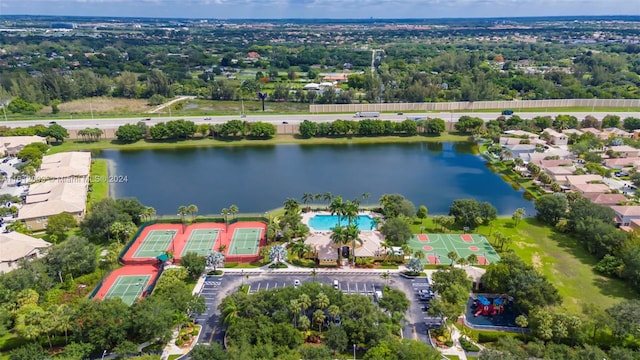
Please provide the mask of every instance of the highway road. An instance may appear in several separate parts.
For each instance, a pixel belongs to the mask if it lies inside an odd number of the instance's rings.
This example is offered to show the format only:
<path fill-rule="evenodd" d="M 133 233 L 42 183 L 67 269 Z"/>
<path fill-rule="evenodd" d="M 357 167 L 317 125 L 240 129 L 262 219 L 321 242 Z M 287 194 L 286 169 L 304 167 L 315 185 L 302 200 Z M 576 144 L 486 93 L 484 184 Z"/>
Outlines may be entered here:
<path fill-rule="evenodd" d="M 254 122 L 259 121 L 280 124 L 284 122 L 290 124 L 297 124 L 305 120 L 317 122 L 329 122 L 337 119 L 350 120 L 361 120 L 361 118 L 354 118 L 352 114 L 301 114 L 279 115 L 264 115 L 258 114 L 248 114 L 243 120 Z M 55 119 L 59 124 L 68 129 L 80 130 L 89 127 L 96 127 L 104 129 L 114 129 L 125 124 L 134 124 L 144 118 L 110 118 L 88 119 Z M 426 116 L 434 118 L 441 118 L 449 122 L 454 122 L 463 115 L 479 117 L 486 121 L 495 119 L 502 114 L 498 112 L 492 113 L 480 112 L 458 113 L 442 112 L 432 113 L 413 113 L 401 115 L 395 114 L 381 114 L 380 119 L 396 121 L 401 121 L 411 117 Z M 150 125 L 171 120 L 183 119 L 193 121 L 197 124 L 208 123 L 215 124 L 241 118 L 237 115 L 213 116 L 196 116 L 174 117 L 152 115 L 147 122 Z M 607 115 L 618 115 L 623 119 L 627 117 L 640 117 L 640 112 L 570 112 L 561 114 L 574 115 L 580 120 L 588 115 L 592 115 L 599 119 Z M 25 127 L 40 124 L 46 125 L 52 122 L 52 119 L 40 120 L 8 121 L 1 124 L 10 127 Z M 515 113 L 522 118 L 529 119 L 538 116 L 554 116 L 560 113 L 526 112 Z"/>

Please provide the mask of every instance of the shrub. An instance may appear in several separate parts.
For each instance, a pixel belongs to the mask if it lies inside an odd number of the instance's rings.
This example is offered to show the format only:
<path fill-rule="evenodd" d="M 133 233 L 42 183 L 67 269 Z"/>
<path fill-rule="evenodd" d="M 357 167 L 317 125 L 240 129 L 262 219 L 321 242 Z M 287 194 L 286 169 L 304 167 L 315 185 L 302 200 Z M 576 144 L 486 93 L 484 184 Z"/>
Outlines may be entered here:
<path fill-rule="evenodd" d="M 480 350 L 479 347 L 472 343 L 470 341 L 463 337 L 460 337 L 459 340 L 462 347 L 465 351 L 473 352 L 477 352 Z"/>
<path fill-rule="evenodd" d="M 198 336 L 199 332 L 200 331 L 196 328 L 197 329 L 193 329 L 191 332 L 191 335 L 195 337 L 196 336 Z"/>
<path fill-rule="evenodd" d="M 448 342 L 447 340 L 444 344 L 446 345 L 444 346 L 451 347 L 453 346 L 453 341 L 449 340 Z"/>
<path fill-rule="evenodd" d="M 207 275 L 222 275 L 223 273 L 223 271 L 221 270 L 212 270 L 207 273 Z"/>
<path fill-rule="evenodd" d="M 186 341 L 190 339 L 190 335 L 187 333 L 186 333 L 182 335 L 181 338 L 182 340 Z"/>
<path fill-rule="evenodd" d="M 480 343 L 484 343 L 495 342 L 499 339 L 500 335 L 495 333 L 485 332 L 480 332 L 478 335 L 478 342 Z"/>
<path fill-rule="evenodd" d="M 276 263 L 269 265 L 269 268 L 274 269 L 284 268 L 288 268 L 288 266 L 284 263 Z"/>
<path fill-rule="evenodd" d="M 234 268 L 238 266 L 238 262 L 225 262 L 225 263 L 224 267 L 227 268 Z"/>
<path fill-rule="evenodd" d="M 181 338 L 177 338 L 179 339 L 176 339 L 175 344 L 177 346 L 182 346 L 184 343 L 182 339 Z"/>

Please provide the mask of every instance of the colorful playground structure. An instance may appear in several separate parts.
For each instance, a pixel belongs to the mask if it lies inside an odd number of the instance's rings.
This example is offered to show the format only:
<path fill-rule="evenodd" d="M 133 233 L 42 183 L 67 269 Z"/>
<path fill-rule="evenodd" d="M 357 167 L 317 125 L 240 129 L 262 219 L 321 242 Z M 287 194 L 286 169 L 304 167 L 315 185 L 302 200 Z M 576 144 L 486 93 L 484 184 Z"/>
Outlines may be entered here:
<path fill-rule="evenodd" d="M 501 315 L 504 313 L 504 309 L 505 301 L 501 298 L 497 298 L 489 299 L 484 296 L 478 296 L 473 305 L 475 308 L 474 317 L 478 317 L 479 315 L 492 317 L 497 315 Z"/>

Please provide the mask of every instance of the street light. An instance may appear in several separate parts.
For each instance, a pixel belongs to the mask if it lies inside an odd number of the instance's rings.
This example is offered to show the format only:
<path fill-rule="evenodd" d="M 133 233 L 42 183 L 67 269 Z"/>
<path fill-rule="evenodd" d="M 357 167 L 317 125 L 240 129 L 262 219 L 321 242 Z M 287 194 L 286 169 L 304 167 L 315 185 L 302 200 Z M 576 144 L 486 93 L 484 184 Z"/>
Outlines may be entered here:
<path fill-rule="evenodd" d="M 107 352 L 106 348 L 103 352 L 101 359 L 102 360 L 104 360 L 105 357 L 107 353 Z"/>
<path fill-rule="evenodd" d="M 356 344 L 353 344 L 353 348 L 354 360 L 356 360 Z"/>

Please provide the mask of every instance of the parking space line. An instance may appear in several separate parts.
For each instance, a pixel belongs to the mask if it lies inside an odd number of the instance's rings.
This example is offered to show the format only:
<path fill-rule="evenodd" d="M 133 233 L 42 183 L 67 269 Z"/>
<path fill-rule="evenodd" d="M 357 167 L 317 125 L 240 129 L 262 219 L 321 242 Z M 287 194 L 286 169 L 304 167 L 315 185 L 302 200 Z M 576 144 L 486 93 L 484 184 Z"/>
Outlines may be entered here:
<path fill-rule="evenodd" d="M 268 290 L 269 288 L 269 283 L 267 283 L 266 286 L 265 290 Z"/>
<path fill-rule="evenodd" d="M 259 291 L 261 284 L 259 281 L 257 285 L 257 290 L 255 291 Z"/>

